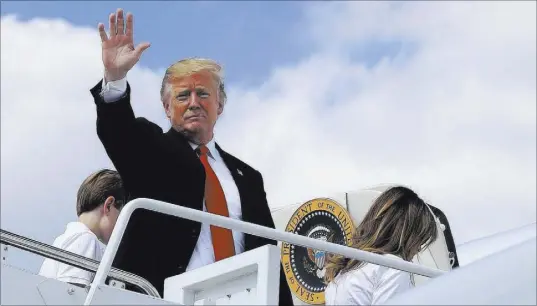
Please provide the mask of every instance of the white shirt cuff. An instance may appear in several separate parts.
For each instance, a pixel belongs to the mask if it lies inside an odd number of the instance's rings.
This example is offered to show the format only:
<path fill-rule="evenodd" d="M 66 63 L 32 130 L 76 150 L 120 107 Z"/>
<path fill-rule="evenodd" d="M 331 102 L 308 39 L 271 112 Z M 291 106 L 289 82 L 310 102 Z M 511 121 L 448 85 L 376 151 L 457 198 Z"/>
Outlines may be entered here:
<path fill-rule="evenodd" d="M 105 82 L 105 80 L 103 77 L 101 94 L 105 102 L 109 103 L 118 101 L 122 97 L 126 91 L 127 87 L 127 82 L 126 77 L 121 79 L 109 82 Z"/>

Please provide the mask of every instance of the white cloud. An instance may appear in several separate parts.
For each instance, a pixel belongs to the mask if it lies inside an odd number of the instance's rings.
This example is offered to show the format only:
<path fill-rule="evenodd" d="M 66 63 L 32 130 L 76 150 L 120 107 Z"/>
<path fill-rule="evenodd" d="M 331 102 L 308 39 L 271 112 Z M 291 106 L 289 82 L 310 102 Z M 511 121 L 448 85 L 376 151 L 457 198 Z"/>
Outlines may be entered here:
<path fill-rule="evenodd" d="M 458 243 L 535 221 L 536 185 L 536 19 L 534 2 L 439 2 L 387 3 L 340 2 L 314 4 L 305 13 L 305 18 L 298 28 L 305 42 L 313 45 L 311 56 L 293 65 L 277 67 L 263 85 L 257 88 L 244 88 L 229 84 L 229 102 L 217 128 L 218 138 L 225 149 L 248 162 L 263 173 L 269 200 L 275 207 L 316 196 L 357 189 L 380 183 L 399 182 L 412 186 L 426 199 L 446 212 Z M 95 133 L 95 108 L 88 90 L 102 75 L 98 35 L 94 29 L 75 27 L 63 21 L 38 19 L 25 22 L 4 15 L 1 22 L 1 129 L 2 228 L 50 242 L 75 215 L 76 190 L 84 177 L 98 168 L 111 166 Z M 167 128 L 158 95 L 162 73 L 137 67 L 128 77 L 132 85 L 135 112 Z M 396 42 L 403 47 L 395 57 L 384 56 L 373 68 L 355 54 L 376 42 Z"/>

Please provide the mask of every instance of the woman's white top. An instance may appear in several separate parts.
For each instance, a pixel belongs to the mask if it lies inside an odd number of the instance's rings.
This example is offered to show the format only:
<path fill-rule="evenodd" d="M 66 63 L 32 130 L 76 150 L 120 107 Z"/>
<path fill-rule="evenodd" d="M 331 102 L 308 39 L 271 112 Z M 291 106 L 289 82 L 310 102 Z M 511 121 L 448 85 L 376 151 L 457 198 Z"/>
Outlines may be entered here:
<path fill-rule="evenodd" d="M 413 288 L 410 273 L 394 269 L 368 263 L 361 267 L 339 275 L 331 282 L 327 286 L 325 293 L 325 305 L 374 305 L 383 303 L 392 297 L 407 290 Z M 402 258 L 392 255 L 383 255 L 402 260 Z"/>

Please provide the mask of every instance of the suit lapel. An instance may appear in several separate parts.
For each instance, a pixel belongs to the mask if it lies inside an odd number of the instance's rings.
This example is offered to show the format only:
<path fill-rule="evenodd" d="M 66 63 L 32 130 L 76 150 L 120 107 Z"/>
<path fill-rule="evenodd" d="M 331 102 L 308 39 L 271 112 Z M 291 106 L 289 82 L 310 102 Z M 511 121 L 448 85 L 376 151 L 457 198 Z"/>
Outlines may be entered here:
<path fill-rule="evenodd" d="M 238 190 L 241 203 L 242 218 L 244 222 L 250 220 L 250 213 L 249 209 L 251 205 L 249 206 L 244 204 L 247 202 L 248 197 L 247 192 L 248 188 L 247 183 L 246 173 L 239 169 L 233 157 L 223 150 L 222 150 L 218 144 L 215 144 L 216 149 L 218 150 L 223 160 L 230 172 L 234 180 Z"/>
<path fill-rule="evenodd" d="M 174 173 L 174 175 L 182 176 L 189 175 L 191 180 L 200 184 L 204 184 L 205 180 L 205 170 L 197 155 L 183 135 L 171 128 L 166 134 L 168 138 L 168 143 L 172 145 L 167 147 L 171 150 L 170 154 L 175 157 L 171 163 L 183 170 L 182 173 Z M 203 189 L 200 189 L 201 193 L 199 199 L 188 205 L 201 211 L 203 208 Z M 172 169 L 176 169 L 176 166 L 169 168 Z"/>

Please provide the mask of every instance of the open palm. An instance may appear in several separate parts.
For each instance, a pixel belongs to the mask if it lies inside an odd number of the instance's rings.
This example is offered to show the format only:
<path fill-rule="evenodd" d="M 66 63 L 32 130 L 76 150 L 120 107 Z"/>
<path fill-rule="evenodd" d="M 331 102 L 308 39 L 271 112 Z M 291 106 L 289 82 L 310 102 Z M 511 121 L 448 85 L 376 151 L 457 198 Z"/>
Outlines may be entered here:
<path fill-rule="evenodd" d="M 109 18 L 110 28 L 110 37 L 107 36 L 102 23 L 98 25 L 98 28 L 102 43 L 102 58 L 105 69 L 105 76 L 108 81 L 114 81 L 125 77 L 127 73 L 139 60 L 143 51 L 147 49 L 150 45 L 149 43 L 141 43 L 135 47 L 133 41 L 133 14 L 127 14 L 126 23 L 125 25 L 122 9 L 118 9 L 116 13 L 112 13 Z"/>

